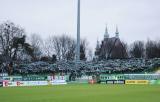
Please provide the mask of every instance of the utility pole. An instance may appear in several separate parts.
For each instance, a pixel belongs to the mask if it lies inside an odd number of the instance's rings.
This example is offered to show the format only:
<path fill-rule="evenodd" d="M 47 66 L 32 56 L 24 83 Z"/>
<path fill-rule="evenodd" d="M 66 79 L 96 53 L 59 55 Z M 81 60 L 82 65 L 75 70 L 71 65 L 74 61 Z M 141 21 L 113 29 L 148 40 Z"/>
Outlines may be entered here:
<path fill-rule="evenodd" d="M 77 13 L 77 39 L 76 52 L 76 61 L 77 63 L 80 59 L 80 0 L 78 0 Z"/>

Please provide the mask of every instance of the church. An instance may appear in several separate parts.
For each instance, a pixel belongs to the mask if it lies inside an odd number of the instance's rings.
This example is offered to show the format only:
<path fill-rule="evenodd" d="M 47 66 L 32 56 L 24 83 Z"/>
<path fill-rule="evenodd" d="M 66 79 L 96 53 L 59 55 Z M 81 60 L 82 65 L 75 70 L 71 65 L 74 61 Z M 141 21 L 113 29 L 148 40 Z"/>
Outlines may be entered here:
<path fill-rule="evenodd" d="M 99 60 L 112 59 L 121 59 L 128 58 L 127 51 L 127 49 L 126 51 L 127 47 L 126 44 L 121 41 L 119 37 L 119 33 L 118 28 L 117 26 L 116 29 L 115 36 L 114 37 L 110 37 L 108 32 L 108 28 L 106 27 L 104 35 L 104 39 L 103 39 L 100 44 L 98 40 L 97 43 L 95 53 L 95 58 Z"/>

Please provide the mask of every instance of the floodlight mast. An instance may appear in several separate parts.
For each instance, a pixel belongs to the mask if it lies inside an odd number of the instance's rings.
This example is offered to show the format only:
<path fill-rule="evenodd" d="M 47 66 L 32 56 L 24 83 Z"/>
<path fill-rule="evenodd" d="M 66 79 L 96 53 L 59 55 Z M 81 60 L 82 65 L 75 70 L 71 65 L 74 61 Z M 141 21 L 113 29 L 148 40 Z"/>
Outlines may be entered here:
<path fill-rule="evenodd" d="M 80 0 L 78 0 L 77 13 L 77 39 L 76 52 L 76 62 L 79 62 L 80 58 Z"/>

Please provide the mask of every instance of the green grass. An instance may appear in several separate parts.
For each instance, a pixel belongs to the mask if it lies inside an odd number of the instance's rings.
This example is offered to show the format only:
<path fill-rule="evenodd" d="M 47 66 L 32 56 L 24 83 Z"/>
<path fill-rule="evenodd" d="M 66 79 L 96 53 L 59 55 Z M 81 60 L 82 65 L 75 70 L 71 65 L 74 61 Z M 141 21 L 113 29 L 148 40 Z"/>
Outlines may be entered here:
<path fill-rule="evenodd" d="M 99 85 L 95 85 L 79 84 L 75 85 L 70 84 L 68 85 L 54 86 L 50 86 L 30 87 L 16 87 L 4 88 L 0 88 L 0 102 L 160 102 L 160 85 L 107 85 L 103 84 Z"/>

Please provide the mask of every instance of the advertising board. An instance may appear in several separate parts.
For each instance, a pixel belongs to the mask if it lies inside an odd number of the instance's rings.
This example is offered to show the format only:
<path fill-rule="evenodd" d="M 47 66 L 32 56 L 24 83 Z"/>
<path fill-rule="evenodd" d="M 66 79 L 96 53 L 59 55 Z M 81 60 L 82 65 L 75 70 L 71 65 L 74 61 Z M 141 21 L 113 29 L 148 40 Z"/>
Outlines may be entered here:
<path fill-rule="evenodd" d="M 17 86 L 17 83 L 16 82 L 4 81 L 3 82 L 3 87 L 8 87 Z"/>
<path fill-rule="evenodd" d="M 125 84 L 125 81 L 123 80 L 106 80 L 106 84 Z"/>
<path fill-rule="evenodd" d="M 114 84 L 125 84 L 125 81 L 123 80 L 114 80 Z"/>
<path fill-rule="evenodd" d="M 17 86 L 39 86 L 48 85 L 48 81 L 18 81 L 17 84 Z"/>
<path fill-rule="evenodd" d="M 0 83 L 0 87 L 2 87 L 3 86 L 1 81 Z"/>
<path fill-rule="evenodd" d="M 92 80 L 94 79 L 90 80 L 87 82 L 90 84 L 95 84 L 96 82 L 96 80 Z"/>
<path fill-rule="evenodd" d="M 114 81 L 112 80 L 106 80 L 106 84 L 114 84 Z"/>
<path fill-rule="evenodd" d="M 54 80 L 49 82 L 51 83 L 49 84 L 54 85 L 60 85 L 67 84 L 65 80 Z"/>
<path fill-rule="evenodd" d="M 41 76 L 35 75 L 31 75 L 29 76 L 24 76 L 22 77 L 22 81 L 42 81 L 47 80 L 47 76 Z"/>
<path fill-rule="evenodd" d="M 125 80 L 125 84 L 149 84 L 149 80 Z"/>
<path fill-rule="evenodd" d="M 3 79 L 1 80 L 12 81 L 21 81 L 22 80 L 22 76 L 5 76 L 1 78 Z"/>
<path fill-rule="evenodd" d="M 66 80 L 66 76 L 47 76 L 47 80 L 53 81 L 54 80 Z"/>
<path fill-rule="evenodd" d="M 39 86 L 52 85 L 58 85 L 67 84 L 65 80 L 54 80 L 52 81 L 14 81 L 16 82 L 10 81 L 3 81 L 2 85 L 4 86 L 2 87 L 6 87 L 19 86 Z"/>
<path fill-rule="evenodd" d="M 153 84 L 159 84 L 160 86 L 160 80 L 150 80 L 150 82 L 148 83 Z"/>
<path fill-rule="evenodd" d="M 7 87 L 18 86 L 37 86 L 48 85 L 48 81 L 18 81 L 14 82 L 8 81 L 3 81 L 3 87 Z"/>

